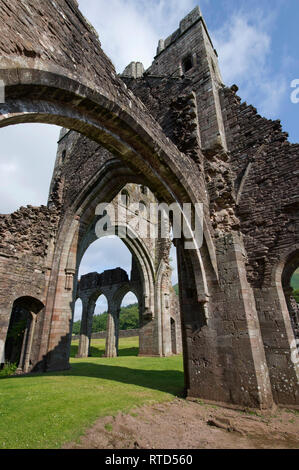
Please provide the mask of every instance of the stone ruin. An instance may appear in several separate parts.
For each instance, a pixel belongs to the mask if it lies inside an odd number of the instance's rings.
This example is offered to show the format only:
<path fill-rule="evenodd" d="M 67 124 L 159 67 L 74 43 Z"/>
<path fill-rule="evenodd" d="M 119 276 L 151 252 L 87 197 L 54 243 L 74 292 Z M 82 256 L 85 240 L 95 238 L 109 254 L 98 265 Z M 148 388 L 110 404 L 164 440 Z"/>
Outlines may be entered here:
<path fill-rule="evenodd" d="M 153 342 L 154 335 L 152 331 L 148 331 L 144 330 L 145 324 L 143 320 L 143 296 L 142 281 L 137 270 L 137 264 L 133 263 L 131 275 L 131 280 L 123 269 L 119 268 L 105 271 L 100 274 L 96 273 L 92 273 L 82 276 L 78 284 L 77 297 L 81 299 L 83 308 L 79 341 L 79 347 L 77 357 L 82 358 L 89 358 L 92 334 L 92 321 L 95 309 L 97 299 L 100 295 L 104 295 L 107 301 L 108 307 L 108 316 L 106 338 L 105 357 L 118 357 L 119 323 L 119 319 L 122 300 L 128 292 L 134 292 L 138 300 L 139 320 L 139 327 L 138 331 L 139 339 L 139 356 L 151 356 L 158 355 L 154 347 Z M 163 356 L 169 356 L 173 354 L 182 354 L 182 348 L 179 307 L 176 294 L 172 287 L 168 285 L 168 290 L 161 294 L 167 297 L 167 302 L 163 311 L 163 334 L 161 334 Z"/>
<path fill-rule="evenodd" d="M 21 350 L 20 368 L 25 372 L 68 369 L 74 304 L 78 294 L 77 283 L 80 260 L 95 236 L 95 214 L 98 203 L 112 201 L 127 184 L 148 188 L 157 200 L 167 204 L 202 203 L 204 208 L 203 243 L 201 247 L 187 250 L 183 239 L 175 239 L 178 260 L 179 296 L 186 396 L 239 406 L 266 409 L 276 405 L 298 407 L 298 356 L 290 280 L 299 263 L 298 208 L 298 167 L 299 145 L 290 143 L 279 122 L 264 119 L 253 106 L 240 102 L 237 85 L 228 89 L 222 81 L 217 55 L 200 9 L 196 8 L 182 20 L 177 30 L 165 40 L 161 40 L 151 67 L 144 71 L 142 64 L 132 62 L 121 76 L 117 75 L 112 63 L 102 50 L 98 35 L 80 12 L 76 0 L 59 0 L 38 3 L 34 0 L 2 0 L 0 8 L 1 31 L 0 44 L 0 79 L 5 83 L 5 103 L 0 104 L 0 127 L 26 122 L 53 123 L 63 128 L 47 206 L 21 208 L 13 214 L 0 215 L 0 358 L 6 355 L 10 326 L 16 317 L 27 322 Z M 128 235 L 125 242 L 132 253 L 142 288 L 139 303 L 145 350 L 154 355 L 165 356 L 169 347 L 169 318 L 166 314 L 169 277 L 167 256 L 170 242 L 159 238 L 150 251 L 148 241 Z M 163 332 L 166 319 L 168 331 L 165 337 Z"/>

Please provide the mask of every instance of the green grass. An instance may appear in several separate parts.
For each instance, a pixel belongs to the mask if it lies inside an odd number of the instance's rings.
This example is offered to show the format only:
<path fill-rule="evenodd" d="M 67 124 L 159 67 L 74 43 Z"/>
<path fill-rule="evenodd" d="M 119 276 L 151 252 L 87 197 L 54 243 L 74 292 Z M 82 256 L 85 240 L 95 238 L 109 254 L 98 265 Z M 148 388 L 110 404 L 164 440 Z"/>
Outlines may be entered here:
<path fill-rule="evenodd" d="M 95 340 L 92 344 L 92 357 L 85 359 L 74 358 L 78 346 L 75 342 L 72 346 L 71 370 L 61 372 L 42 374 L 33 374 L 21 377 L 9 377 L 0 379 L 0 449 L 37 449 L 60 448 L 64 442 L 76 440 L 101 416 L 116 415 L 119 411 L 128 412 L 147 403 L 169 401 L 175 396 L 180 396 L 183 390 L 183 365 L 181 356 L 166 358 L 145 358 L 137 357 L 138 349 L 138 338 L 120 339 L 120 357 L 108 359 L 100 357 L 104 350 L 104 340 Z"/>
<path fill-rule="evenodd" d="M 131 337 L 129 338 L 121 338 L 119 346 L 119 356 L 121 357 L 138 356 L 138 337 Z M 90 351 L 91 357 L 102 357 L 105 351 L 105 342 L 104 338 L 99 340 L 92 340 Z M 71 357 L 74 359 L 78 351 L 79 340 L 72 342 L 71 349 Z"/>

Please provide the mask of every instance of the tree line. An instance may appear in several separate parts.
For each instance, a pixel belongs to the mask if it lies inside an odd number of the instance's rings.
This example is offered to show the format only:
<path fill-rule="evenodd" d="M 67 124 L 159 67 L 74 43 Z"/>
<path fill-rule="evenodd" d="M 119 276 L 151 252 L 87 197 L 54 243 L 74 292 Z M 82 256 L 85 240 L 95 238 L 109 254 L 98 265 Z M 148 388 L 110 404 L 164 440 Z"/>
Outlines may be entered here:
<path fill-rule="evenodd" d="M 132 304 L 125 307 L 122 307 L 120 312 L 119 325 L 120 330 L 126 330 L 135 329 L 139 328 L 139 317 L 138 304 Z M 98 315 L 94 315 L 93 319 L 92 328 L 92 333 L 96 333 L 102 331 L 106 331 L 107 327 L 108 312 L 103 313 Z M 81 319 L 73 323 L 73 334 L 76 335 L 80 334 L 81 324 Z"/>

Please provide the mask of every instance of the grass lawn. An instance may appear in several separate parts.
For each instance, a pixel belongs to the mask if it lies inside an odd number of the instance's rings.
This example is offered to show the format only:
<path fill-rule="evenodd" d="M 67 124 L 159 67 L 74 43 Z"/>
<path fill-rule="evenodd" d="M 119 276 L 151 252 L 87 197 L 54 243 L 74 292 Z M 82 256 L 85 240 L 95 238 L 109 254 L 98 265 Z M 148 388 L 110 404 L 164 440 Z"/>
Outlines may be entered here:
<path fill-rule="evenodd" d="M 181 356 L 166 358 L 138 358 L 138 338 L 122 338 L 120 342 L 120 357 L 108 359 L 100 357 L 104 351 L 104 340 L 93 340 L 91 351 L 92 357 L 85 359 L 74 358 L 78 348 L 78 342 L 72 343 L 70 371 L 5 378 L 0 379 L 0 449 L 37 449 L 60 448 L 63 443 L 75 440 L 101 416 L 114 415 L 121 411 L 127 411 L 150 402 L 159 402 L 171 400 L 175 396 L 181 395 L 183 390 L 183 365 Z"/>

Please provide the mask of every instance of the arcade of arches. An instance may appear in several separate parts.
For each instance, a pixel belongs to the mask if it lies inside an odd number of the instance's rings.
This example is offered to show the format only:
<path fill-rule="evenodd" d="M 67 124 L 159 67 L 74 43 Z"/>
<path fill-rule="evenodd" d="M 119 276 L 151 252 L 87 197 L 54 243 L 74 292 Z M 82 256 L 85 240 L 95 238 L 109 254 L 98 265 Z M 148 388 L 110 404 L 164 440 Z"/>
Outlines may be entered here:
<path fill-rule="evenodd" d="M 136 196 L 140 205 L 137 211 L 146 218 L 147 197 L 167 204 L 202 203 L 204 212 L 202 245 L 187 249 L 184 238 L 175 238 L 178 264 L 180 320 L 171 321 L 169 289 L 170 280 L 169 261 L 170 239 L 140 237 L 132 227 L 128 231 L 118 219 L 114 227 L 118 235 L 125 233 L 124 241 L 134 259 L 130 280 L 118 272 L 122 286 L 112 299 L 107 354 L 117 354 L 117 313 L 122 296 L 130 288 L 138 298 L 144 353 L 162 356 L 177 350 L 179 342 L 173 328 L 180 322 L 186 395 L 238 406 L 267 409 L 276 404 L 296 407 L 299 403 L 298 383 L 299 363 L 296 345 L 296 307 L 289 291 L 291 277 L 298 265 L 298 167 L 299 145 L 289 143 L 280 123 L 262 118 L 254 107 L 241 102 L 236 84 L 229 89 L 222 81 L 217 56 L 199 7 L 183 19 L 175 33 L 159 43 L 157 54 L 148 70 L 133 61 L 119 77 L 111 61 L 104 53 L 95 31 L 80 12 L 76 0 L 59 0 L 37 3 L 31 0 L 2 0 L 0 11 L 3 34 L 0 40 L 0 80 L 5 84 L 5 103 L 0 103 L 0 127 L 26 122 L 55 124 L 62 127 L 47 207 L 21 207 L 15 214 L 0 215 L 0 359 L 16 360 L 22 372 L 63 370 L 68 368 L 74 305 L 78 296 L 83 298 L 91 282 L 94 292 L 87 296 L 86 319 L 80 349 L 84 355 L 88 350 L 90 313 L 96 296 L 105 289 L 105 272 L 77 282 L 80 263 L 87 249 L 97 238 L 98 208 L 101 203 L 113 203 L 124 190 L 120 201 L 125 207 Z M 14 345 L 11 340 L 14 328 L 20 330 L 20 341 Z"/>

